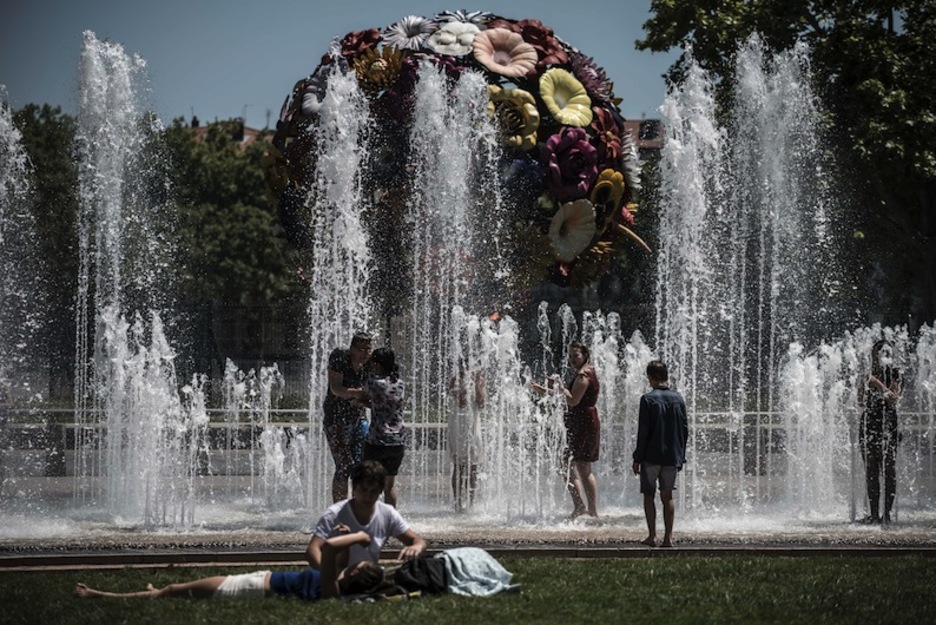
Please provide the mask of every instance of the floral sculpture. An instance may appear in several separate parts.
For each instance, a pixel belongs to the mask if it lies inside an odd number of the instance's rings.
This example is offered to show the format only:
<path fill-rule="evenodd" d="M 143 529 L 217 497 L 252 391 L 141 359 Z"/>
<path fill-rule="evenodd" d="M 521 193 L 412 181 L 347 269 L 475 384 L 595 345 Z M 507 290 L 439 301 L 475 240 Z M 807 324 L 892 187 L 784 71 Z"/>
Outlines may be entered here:
<path fill-rule="evenodd" d="M 351 32 L 337 42 L 310 76 L 298 82 L 284 104 L 271 151 L 265 162 L 269 189 L 278 202 L 280 222 L 293 250 L 311 245 L 303 228 L 302 202 L 296 202 L 314 165 L 314 139 L 307 136 L 314 124 L 330 71 L 353 72 L 377 118 L 384 121 L 386 136 L 405 137 L 420 62 L 434 63 L 453 82 L 465 71 L 481 72 L 488 80 L 488 113 L 499 131 L 503 146 L 503 181 L 515 220 L 510 247 L 516 272 L 565 284 L 584 284 L 596 278 L 627 240 L 647 247 L 632 229 L 640 181 L 636 151 L 619 110 L 611 81 L 594 60 L 557 37 L 551 28 L 534 19 L 512 20 L 484 12 L 445 11 L 433 17 L 408 16 L 385 28 Z M 374 198 L 394 197 L 385 187 L 398 176 L 373 174 Z"/>

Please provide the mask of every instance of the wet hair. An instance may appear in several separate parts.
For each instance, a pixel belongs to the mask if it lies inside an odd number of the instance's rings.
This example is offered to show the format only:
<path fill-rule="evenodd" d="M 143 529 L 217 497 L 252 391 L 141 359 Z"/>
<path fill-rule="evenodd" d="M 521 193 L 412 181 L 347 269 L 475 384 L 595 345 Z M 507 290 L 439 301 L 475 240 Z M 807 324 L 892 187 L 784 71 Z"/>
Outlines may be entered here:
<path fill-rule="evenodd" d="M 887 346 L 893 347 L 890 341 L 886 339 L 880 339 L 874 343 L 871 351 L 873 356 L 877 356 L 884 347 Z"/>
<path fill-rule="evenodd" d="M 351 340 L 350 345 L 352 347 L 359 347 L 364 344 L 368 344 L 373 342 L 373 338 L 369 333 L 360 331 L 354 334 Z"/>
<path fill-rule="evenodd" d="M 345 575 L 342 579 L 340 584 L 342 594 L 372 594 L 377 592 L 383 588 L 385 583 L 385 577 L 384 570 L 377 563 L 371 562 L 366 562 L 358 567 L 354 575 Z"/>
<path fill-rule="evenodd" d="M 888 364 L 881 363 L 880 357 L 880 353 L 885 347 L 889 347 L 893 352 L 893 345 L 888 339 L 880 339 L 873 344 L 871 352 L 872 358 L 872 371 L 878 372 L 879 375 L 882 370 L 887 372 L 891 367 L 892 363 Z M 893 358 L 893 353 L 891 355 Z"/>
<path fill-rule="evenodd" d="M 587 346 L 583 343 L 579 341 L 572 341 L 568 346 L 568 350 L 576 349 L 580 351 L 583 355 L 586 363 L 589 362 L 590 356 L 590 352 Z"/>
<path fill-rule="evenodd" d="M 660 360 L 654 360 L 647 364 L 646 375 L 650 378 L 662 382 L 668 381 L 668 369 L 666 364 Z"/>
<path fill-rule="evenodd" d="M 387 475 L 386 470 L 381 463 L 373 460 L 366 460 L 355 465 L 351 472 L 351 478 L 352 488 L 360 485 L 369 484 L 378 487 L 382 492 L 386 485 L 386 479 Z"/>
<path fill-rule="evenodd" d="M 398 376 L 398 368 L 395 361 L 395 354 L 393 350 L 384 346 L 373 351 L 371 358 L 371 362 L 380 366 L 384 373 L 395 380 Z"/>

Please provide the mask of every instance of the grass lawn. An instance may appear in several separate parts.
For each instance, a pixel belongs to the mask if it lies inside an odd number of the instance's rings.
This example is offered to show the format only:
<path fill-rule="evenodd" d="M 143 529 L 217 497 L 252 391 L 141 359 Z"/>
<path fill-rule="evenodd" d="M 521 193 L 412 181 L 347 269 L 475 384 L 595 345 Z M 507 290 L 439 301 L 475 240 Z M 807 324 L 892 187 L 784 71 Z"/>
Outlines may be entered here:
<path fill-rule="evenodd" d="M 927 623 L 936 620 L 936 558 L 918 556 L 866 557 L 687 556 L 638 559 L 503 558 L 499 559 L 514 575 L 514 581 L 523 584 L 523 592 L 483 599 L 453 596 L 427 597 L 411 601 L 359 604 L 337 601 L 307 603 L 285 598 L 249 601 L 88 599 L 73 598 L 72 590 L 77 580 L 108 591 L 142 590 L 148 582 L 160 585 L 209 575 L 246 572 L 245 568 L 130 569 L 114 571 L 0 572 L 0 624 L 9 625 L 24 623 L 68 624 L 73 623 L 191 623 L 349 624 L 402 623 L 409 625 L 466 624 L 490 625 L 528 623 L 566 625 L 572 623 L 850 623 Z"/>

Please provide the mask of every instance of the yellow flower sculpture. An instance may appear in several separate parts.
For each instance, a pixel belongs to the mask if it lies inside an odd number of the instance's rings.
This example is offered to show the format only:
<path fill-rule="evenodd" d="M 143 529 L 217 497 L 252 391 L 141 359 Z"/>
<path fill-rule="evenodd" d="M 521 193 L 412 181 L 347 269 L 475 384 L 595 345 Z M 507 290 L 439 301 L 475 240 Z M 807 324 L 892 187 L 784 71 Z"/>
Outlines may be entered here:
<path fill-rule="evenodd" d="M 603 170 L 599 175 L 590 195 L 591 202 L 595 208 L 597 216 L 597 228 L 600 233 L 604 231 L 619 205 L 625 189 L 624 176 L 619 172 L 609 168 Z"/>
<path fill-rule="evenodd" d="M 534 98 L 529 92 L 519 89 L 503 88 L 497 85 L 488 85 L 489 94 L 488 111 L 489 116 L 497 120 L 505 142 L 512 147 L 529 150 L 535 147 L 540 118 Z"/>
<path fill-rule="evenodd" d="M 353 65 L 357 79 L 363 90 L 368 93 L 376 93 L 393 85 L 398 79 L 401 73 L 403 54 L 400 49 L 388 46 L 378 50 L 374 48 L 368 49 L 354 60 Z"/>
<path fill-rule="evenodd" d="M 580 254 L 589 247 L 596 232 L 595 212 L 590 201 L 586 199 L 581 199 L 562 204 L 553 217 L 550 226 L 549 233 L 556 256 L 559 261 L 567 263 L 572 261 Z"/>
<path fill-rule="evenodd" d="M 583 85 L 568 71 L 558 68 L 553 68 L 546 71 L 540 79 L 540 94 L 551 115 L 561 124 L 576 127 L 586 127 L 591 123 L 593 116 L 590 99 Z"/>

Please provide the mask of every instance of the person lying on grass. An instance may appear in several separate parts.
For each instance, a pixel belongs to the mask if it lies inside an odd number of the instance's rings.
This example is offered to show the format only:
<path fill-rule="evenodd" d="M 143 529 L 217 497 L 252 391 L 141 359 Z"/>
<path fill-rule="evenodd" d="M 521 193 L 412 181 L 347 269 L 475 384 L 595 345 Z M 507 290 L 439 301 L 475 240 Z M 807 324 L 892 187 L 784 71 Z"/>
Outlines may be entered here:
<path fill-rule="evenodd" d="M 330 537 L 322 546 L 322 570 L 312 568 L 299 572 L 282 572 L 260 571 L 252 573 L 206 577 L 189 582 L 172 584 L 157 589 L 150 583 L 144 591 L 121 593 L 98 590 L 77 582 L 74 592 L 77 597 L 138 598 L 183 597 L 228 599 L 269 597 L 280 595 L 293 596 L 309 601 L 339 597 L 343 595 L 370 594 L 378 591 L 384 584 L 384 571 L 377 563 L 367 560 L 342 568 L 342 560 L 346 562 L 348 551 L 352 545 L 368 546 L 372 538 L 366 531 Z"/>

